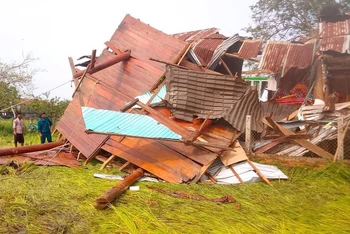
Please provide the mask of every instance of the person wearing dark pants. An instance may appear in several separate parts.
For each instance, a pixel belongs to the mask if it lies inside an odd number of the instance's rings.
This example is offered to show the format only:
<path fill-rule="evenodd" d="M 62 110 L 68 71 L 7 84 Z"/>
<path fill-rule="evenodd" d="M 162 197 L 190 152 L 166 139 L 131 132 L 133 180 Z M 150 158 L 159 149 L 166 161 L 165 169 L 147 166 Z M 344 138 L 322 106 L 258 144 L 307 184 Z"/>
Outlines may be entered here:
<path fill-rule="evenodd" d="M 14 119 L 13 124 L 14 144 L 16 148 L 17 147 L 17 143 L 20 143 L 22 147 L 24 144 L 24 125 L 21 113 L 17 113 L 17 117 L 18 118 Z"/>
<path fill-rule="evenodd" d="M 52 142 L 52 139 L 50 127 L 52 126 L 52 124 L 51 120 L 47 117 L 46 118 L 45 112 L 41 112 L 39 117 L 40 117 L 37 124 L 38 125 L 38 129 L 40 138 L 42 145 L 47 139 L 47 142 Z"/>

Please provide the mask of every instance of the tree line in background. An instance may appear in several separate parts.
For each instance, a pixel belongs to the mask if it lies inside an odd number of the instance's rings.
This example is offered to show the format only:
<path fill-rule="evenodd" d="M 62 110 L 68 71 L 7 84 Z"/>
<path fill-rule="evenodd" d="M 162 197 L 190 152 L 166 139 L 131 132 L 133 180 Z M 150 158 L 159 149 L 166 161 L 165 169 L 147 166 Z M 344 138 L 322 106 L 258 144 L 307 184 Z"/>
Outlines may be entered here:
<path fill-rule="evenodd" d="M 37 119 L 40 112 L 44 112 L 55 122 L 61 117 L 69 103 L 69 100 L 62 100 L 58 97 L 50 98 L 50 93 L 45 93 L 40 96 L 33 95 L 34 86 L 32 81 L 35 74 L 42 70 L 31 67 L 33 62 L 37 60 L 31 53 L 23 55 L 23 61 L 7 63 L 0 61 L 0 109 L 2 113 L 2 116 L 7 115 L 13 116 L 13 112 L 19 111 L 31 117 L 28 117 Z M 14 106 L 14 109 L 9 107 Z"/>
<path fill-rule="evenodd" d="M 339 20 L 350 7 L 350 0 L 341 0 L 337 1 L 333 0 L 259 0 L 255 5 L 251 6 L 253 24 L 245 28 L 245 31 L 252 35 L 255 38 L 262 38 L 268 40 L 272 39 L 277 40 L 295 40 L 302 35 L 307 36 L 312 36 L 321 20 Z"/>

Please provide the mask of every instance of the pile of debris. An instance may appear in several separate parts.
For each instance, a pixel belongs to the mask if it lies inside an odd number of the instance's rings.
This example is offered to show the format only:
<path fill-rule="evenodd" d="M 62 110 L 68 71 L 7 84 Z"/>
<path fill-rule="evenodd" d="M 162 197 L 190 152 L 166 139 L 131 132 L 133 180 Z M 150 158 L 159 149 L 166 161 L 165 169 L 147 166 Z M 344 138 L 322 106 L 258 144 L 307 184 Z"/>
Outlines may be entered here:
<path fill-rule="evenodd" d="M 131 184 L 146 172 L 170 183 L 196 182 L 206 180 L 216 183 L 232 183 L 252 181 L 257 177 L 269 183 L 268 178 L 283 179 L 287 177 L 276 168 L 253 163 L 248 159 L 246 152 L 285 154 L 301 156 L 310 151 L 323 158 L 330 159 L 334 155 L 316 145 L 324 140 L 333 139 L 339 131 L 337 111 L 342 111 L 341 116 L 347 116 L 348 103 L 336 104 L 335 109 L 328 110 L 327 117 L 318 117 L 312 120 L 310 114 L 324 114 L 323 107 L 329 105 L 328 98 L 334 92 L 341 93 L 337 85 L 332 86 L 332 80 L 337 78 L 346 80 L 349 75 L 338 71 L 349 68 L 350 59 L 344 55 L 348 50 L 339 51 L 337 46 L 328 46 L 336 41 L 331 40 L 327 30 L 328 24 L 322 23 L 322 39 L 311 39 L 303 43 L 281 42 L 253 40 L 235 35 L 227 37 L 218 33 L 218 29 L 213 28 L 172 35 L 168 35 L 149 26 L 127 14 L 109 41 L 105 42 L 106 47 L 99 57 L 94 49 L 84 71 L 77 69 L 72 58 L 69 59 L 76 88 L 71 102 L 57 125 L 57 129 L 66 141 L 79 151 L 79 158 L 85 158 L 87 163 L 95 158 L 103 161 L 101 169 L 110 163 L 123 162 L 120 169 L 137 168 L 128 180 Z M 259 69 L 248 73 L 242 72 L 244 60 L 259 62 Z M 306 106 L 315 99 L 325 100 L 326 104 L 321 106 Z M 346 88 L 345 93 L 338 101 L 343 103 L 348 97 Z M 267 102 L 260 102 L 262 95 L 267 92 Z M 294 133 L 289 125 L 298 127 L 299 131 Z M 340 68 L 334 60 L 344 61 Z M 102 205 L 111 200 L 100 198 Z M 300 82 L 306 90 L 299 92 Z M 251 136 L 252 132 L 259 136 L 254 140 Z M 284 147 L 275 148 L 283 142 Z M 331 35 L 338 37 L 346 37 L 343 35 Z M 109 157 L 103 157 L 107 152 Z M 325 88 L 326 92 L 319 91 Z"/>

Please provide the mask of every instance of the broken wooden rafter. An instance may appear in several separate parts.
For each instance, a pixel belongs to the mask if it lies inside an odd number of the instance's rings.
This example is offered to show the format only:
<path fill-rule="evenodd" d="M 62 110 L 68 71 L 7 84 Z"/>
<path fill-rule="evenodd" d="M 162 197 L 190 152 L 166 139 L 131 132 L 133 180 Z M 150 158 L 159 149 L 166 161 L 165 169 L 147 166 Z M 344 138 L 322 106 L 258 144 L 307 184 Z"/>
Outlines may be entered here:
<path fill-rule="evenodd" d="M 205 129 L 214 123 L 214 120 L 210 119 L 209 119 L 211 115 L 214 112 L 210 111 L 207 115 L 205 119 L 202 123 L 199 129 L 197 129 L 186 139 L 185 140 L 185 144 L 189 144 L 195 141 L 202 133 Z"/>
<path fill-rule="evenodd" d="M 184 66 L 179 65 L 174 63 L 169 62 L 160 60 L 158 59 L 153 58 L 149 58 L 149 60 L 156 62 L 161 63 L 172 66 L 178 67 L 183 69 L 190 70 L 190 69 Z"/>
<path fill-rule="evenodd" d="M 90 65 L 90 69 L 93 69 L 95 65 L 96 59 L 96 50 L 92 50 L 91 58 Z"/>
<path fill-rule="evenodd" d="M 220 60 L 225 69 L 230 76 L 234 76 L 233 75 L 229 68 L 222 58 L 220 58 Z"/>
<path fill-rule="evenodd" d="M 131 51 L 129 50 L 126 51 L 121 53 L 122 54 L 114 55 L 103 62 L 97 65 L 92 69 L 87 70 L 88 75 L 89 74 L 92 74 L 99 71 L 116 64 L 122 61 L 129 59 L 131 55 Z M 84 71 L 79 71 L 74 74 L 74 78 L 77 78 L 83 75 Z"/>
<path fill-rule="evenodd" d="M 249 164 L 254 170 L 262 180 L 266 183 L 271 186 L 273 186 L 271 182 L 266 178 L 254 164 L 253 162 L 248 159 L 247 161 Z"/>
<path fill-rule="evenodd" d="M 308 141 L 304 139 L 292 139 L 294 142 L 316 154 L 321 157 L 328 159 L 333 159 L 333 155 L 319 147 L 320 146 L 315 145 L 309 141 Z M 283 136 L 297 135 L 295 133 L 290 130 L 283 127 L 275 122 L 269 117 L 265 117 L 264 119 L 263 117 L 263 123 L 264 123 L 272 128 Z"/>
<path fill-rule="evenodd" d="M 239 59 L 243 60 L 247 60 L 255 62 L 261 62 L 259 60 L 250 58 L 248 59 L 240 57 L 238 54 L 226 53 L 225 52 L 225 56 L 226 56 Z"/>
<path fill-rule="evenodd" d="M 115 200 L 125 191 L 134 183 L 141 178 L 144 174 L 144 173 L 143 169 L 139 168 L 135 170 L 134 169 L 133 173 L 126 177 L 125 178 L 125 179 L 115 186 L 106 191 L 105 193 L 97 198 L 94 207 L 97 209 L 103 209 L 105 208 Z"/>
<path fill-rule="evenodd" d="M 79 82 L 75 88 L 75 89 L 72 95 L 72 98 L 74 98 L 74 96 L 81 86 L 82 83 L 86 76 L 87 72 L 90 68 L 91 66 L 91 62 L 84 71 L 83 75 L 82 76 L 79 81 Z M 81 104 L 83 104 L 84 103 L 79 103 L 82 105 L 80 106 L 85 106 Z"/>
<path fill-rule="evenodd" d="M 123 53 L 122 52 L 122 51 L 116 47 L 116 46 L 111 43 L 112 42 L 107 41 L 106 43 L 105 41 L 105 46 L 106 44 L 107 48 L 110 48 L 114 53 L 118 55 Z"/>

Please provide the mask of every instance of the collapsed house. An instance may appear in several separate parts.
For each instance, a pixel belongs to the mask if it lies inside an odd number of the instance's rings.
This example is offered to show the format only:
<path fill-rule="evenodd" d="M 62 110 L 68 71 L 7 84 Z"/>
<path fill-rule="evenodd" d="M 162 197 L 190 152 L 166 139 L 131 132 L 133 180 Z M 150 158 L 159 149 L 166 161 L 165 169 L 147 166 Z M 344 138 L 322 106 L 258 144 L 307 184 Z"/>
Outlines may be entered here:
<path fill-rule="evenodd" d="M 253 40 L 237 36 L 227 37 L 218 33 L 218 29 L 214 28 L 170 35 L 157 30 L 128 15 L 127 15 L 106 45 L 101 55 L 97 57 L 96 51 L 92 51 L 91 59 L 85 70 L 76 69 L 71 58 L 70 63 L 76 87 L 72 100 L 58 124 L 57 131 L 79 151 L 79 156 L 86 158 L 86 163 L 95 158 L 103 161 L 103 167 L 110 163 L 122 162 L 121 170 L 131 166 L 135 166 L 161 179 L 171 183 L 196 182 L 202 179 L 218 183 L 229 183 L 235 180 L 243 182 L 234 167 L 238 162 L 247 162 L 262 180 L 267 180 L 259 168 L 247 158 L 246 152 L 303 155 L 310 151 L 320 158 L 332 159 L 334 155 L 316 144 L 326 139 L 333 139 L 339 127 L 334 123 L 340 116 L 331 111 L 332 119 L 315 119 L 311 124 L 306 117 L 308 109 L 318 108 L 320 112 L 311 112 L 324 114 L 322 109 L 326 104 L 307 106 L 310 95 L 319 98 L 316 88 L 330 84 L 326 79 L 346 79 L 336 61 L 348 61 L 344 55 L 348 50 L 341 49 L 340 54 L 323 57 L 329 52 L 327 38 L 307 40 L 301 43 L 268 41 L 265 45 L 261 40 Z M 253 82 L 252 74 L 267 74 L 266 80 L 269 91 L 273 91 L 267 102 L 258 101 L 263 87 L 252 86 L 242 70 L 244 59 L 259 63 L 259 70 L 248 73 Z M 336 110 L 346 110 L 350 105 L 346 104 L 337 104 Z M 269 178 L 287 178 L 282 173 Z M 307 89 L 301 96 L 298 89 Z M 333 90 L 341 90 L 334 85 Z M 319 97 L 324 101 L 327 97 Z M 342 116 L 348 116 L 345 111 Z M 252 131 L 256 137 L 251 137 Z M 290 95 L 292 89 L 295 93 Z M 326 124 L 327 128 L 321 127 Z"/>

